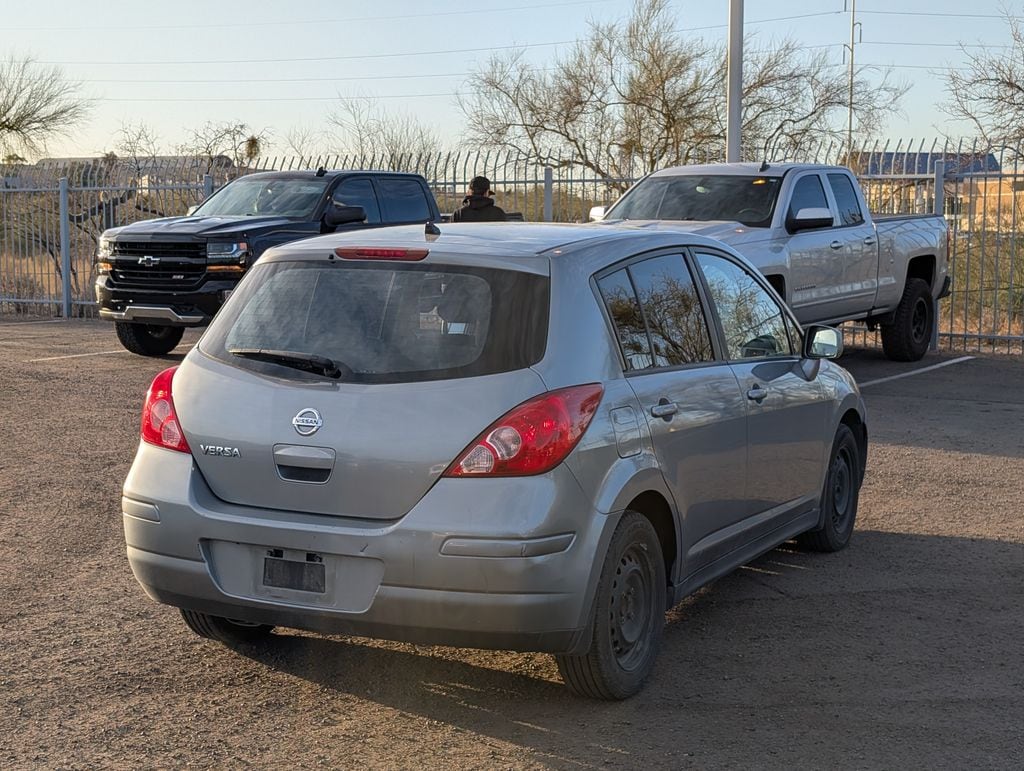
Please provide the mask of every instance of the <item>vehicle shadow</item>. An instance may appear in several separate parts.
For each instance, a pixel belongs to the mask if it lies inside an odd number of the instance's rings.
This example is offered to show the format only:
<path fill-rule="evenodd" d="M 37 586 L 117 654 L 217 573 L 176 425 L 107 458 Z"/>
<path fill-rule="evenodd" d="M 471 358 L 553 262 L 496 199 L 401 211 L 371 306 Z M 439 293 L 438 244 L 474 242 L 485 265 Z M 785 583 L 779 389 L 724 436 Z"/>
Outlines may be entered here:
<path fill-rule="evenodd" d="M 755 765 L 759 767 L 833 766 L 843 757 L 853 766 L 946 765 L 952 760 L 1004 764 L 1020 746 L 1020 720 L 1011 727 L 999 716 L 1024 713 L 1019 646 L 1024 634 L 1024 544 L 858 530 L 848 551 L 835 555 L 811 554 L 785 544 L 669 611 L 663 644 L 654 676 L 640 695 L 621 703 L 603 703 L 576 698 L 559 683 L 549 659 L 541 655 L 431 648 L 339 638 L 278 635 L 268 645 L 238 651 L 270 668 L 316 683 L 329 694 L 352 696 L 525 748 L 535 761 L 551 767 Z"/>

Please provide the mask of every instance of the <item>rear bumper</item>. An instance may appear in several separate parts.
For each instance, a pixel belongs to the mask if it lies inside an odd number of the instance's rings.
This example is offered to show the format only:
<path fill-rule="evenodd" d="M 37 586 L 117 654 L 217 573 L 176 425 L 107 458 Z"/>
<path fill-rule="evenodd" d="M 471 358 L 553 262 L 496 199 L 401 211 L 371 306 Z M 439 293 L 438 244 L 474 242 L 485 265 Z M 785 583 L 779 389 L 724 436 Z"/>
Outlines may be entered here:
<path fill-rule="evenodd" d="M 605 554 L 616 518 L 588 511 L 576 479 L 564 466 L 542 477 L 498 480 L 440 480 L 406 516 L 397 521 L 375 522 L 258 509 L 228 504 L 214 497 L 188 456 L 142 444 L 125 486 L 124 521 L 128 557 L 134 574 L 149 596 L 163 603 L 235 619 L 312 630 L 432 644 L 555 652 L 577 651 L 587 644 L 584 633 L 601 557 Z M 322 594 L 268 589 L 261 584 L 263 556 L 270 550 L 283 550 L 298 557 L 312 551 L 327 564 L 327 591 Z"/>

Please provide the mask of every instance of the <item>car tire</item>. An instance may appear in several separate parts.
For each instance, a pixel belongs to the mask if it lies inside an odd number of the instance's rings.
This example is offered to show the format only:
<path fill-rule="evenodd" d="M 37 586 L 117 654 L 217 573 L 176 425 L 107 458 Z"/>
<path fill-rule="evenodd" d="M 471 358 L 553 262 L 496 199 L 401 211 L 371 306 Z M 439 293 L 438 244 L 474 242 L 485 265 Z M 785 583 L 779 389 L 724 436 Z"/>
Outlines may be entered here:
<path fill-rule="evenodd" d="M 556 659 L 563 681 L 578 695 L 597 699 L 621 700 L 638 692 L 651 672 L 659 649 L 666 607 L 666 581 L 664 561 L 658 536 L 650 522 L 638 512 L 627 511 L 617 525 L 603 563 L 590 617 L 590 647 L 583 655 L 557 655 Z"/>
<path fill-rule="evenodd" d="M 187 609 L 180 609 L 182 617 L 188 627 L 199 636 L 231 646 L 243 644 L 254 644 L 266 639 L 271 633 L 274 627 L 270 625 L 258 624 L 233 620 Z"/>
<path fill-rule="evenodd" d="M 931 342 L 935 308 L 929 284 L 920 278 L 911 278 L 907 282 L 903 295 L 895 313 L 893 323 L 881 325 L 881 335 L 884 353 L 887 358 L 897 361 L 918 361 L 925 355 Z"/>
<path fill-rule="evenodd" d="M 835 552 L 847 547 L 853 532 L 857 511 L 860 487 L 863 477 L 860 460 L 861 456 L 859 447 L 853 432 L 847 425 L 841 424 L 837 431 L 830 456 L 829 465 L 821 498 L 822 525 L 817 529 L 805 533 L 798 537 L 798 543 L 807 549 L 823 552 Z"/>
<path fill-rule="evenodd" d="M 120 342 L 127 350 L 133 353 L 146 356 L 162 356 L 173 350 L 183 338 L 184 328 L 180 327 L 123 322 L 115 322 L 116 333 Z"/>

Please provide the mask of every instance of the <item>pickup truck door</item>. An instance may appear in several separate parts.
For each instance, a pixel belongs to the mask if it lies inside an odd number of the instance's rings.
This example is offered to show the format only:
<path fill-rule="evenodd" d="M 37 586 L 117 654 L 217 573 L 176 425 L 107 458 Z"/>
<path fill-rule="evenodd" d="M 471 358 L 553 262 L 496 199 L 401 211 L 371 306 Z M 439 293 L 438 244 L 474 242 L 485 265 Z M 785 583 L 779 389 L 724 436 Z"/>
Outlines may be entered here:
<path fill-rule="evenodd" d="M 841 172 L 829 172 L 825 175 L 828 182 L 827 191 L 832 197 L 833 209 L 837 214 L 837 226 L 832 229 L 833 236 L 844 245 L 839 251 L 841 272 L 837 271 L 836 291 L 834 301 L 829 307 L 829 316 L 834 317 L 853 317 L 867 312 L 873 307 L 878 285 L 878 244 L 874 225 L 867 219 L 853 179 L 848 174 Z"/>
<path fill-rule="evenodd" d="M 831 406 L 816 374 L 801 358 L 798 330 L 784 310 L 764 287 L 759 278 L 726 255 L 703 249 L 695 249 L 695 259 L 702 271 L 719 320 L 726 355 L 737 380 L 747 408 L 747 480 L 745 494 L 750 522 L 747 533 L 755 538 L 818 505 L 828 447 L 827 424 Z"/>
<path fill-rule="evenodd" d="M 834 312 L 835 290 L 841 282 L 842 261 L 841 256 L 843 245 L 833 228 L 820 228 L 782 235 L 789 257 L 789 303 L 801 322 L 806 323 L 837 317 L 838 313 Z M 799 173 L 794 182 L 789 205 L 784 215 L 787 225 L 802 208 L 824 208 L 836 212 L 827 197 L 821 175 L 816 170 Z"/>

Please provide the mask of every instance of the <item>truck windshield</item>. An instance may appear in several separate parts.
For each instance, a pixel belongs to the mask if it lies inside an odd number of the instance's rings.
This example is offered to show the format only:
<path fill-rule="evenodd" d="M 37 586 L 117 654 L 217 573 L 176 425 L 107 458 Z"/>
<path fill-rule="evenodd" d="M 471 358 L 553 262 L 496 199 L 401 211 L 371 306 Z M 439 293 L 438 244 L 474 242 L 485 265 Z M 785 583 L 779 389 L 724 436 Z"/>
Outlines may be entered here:
<path fill-rule="evenodd" d="M 272 178 L 242 177 L 226 185 L 195 210 L 194 216 L 274 216 L 308 219 L 312 217 L 324 193 L 327 183 L 327 178 L 302 178 L 276 177 Z"/>
<path fill-rule="evenodd" d="M 779 177 L 721 175 L 651 176 L 640 182 L 609 210 L 606 219 L 637 220 L 723 221 L 736 221 L 751 227 L 770 227 L 781 181 Z"/>

